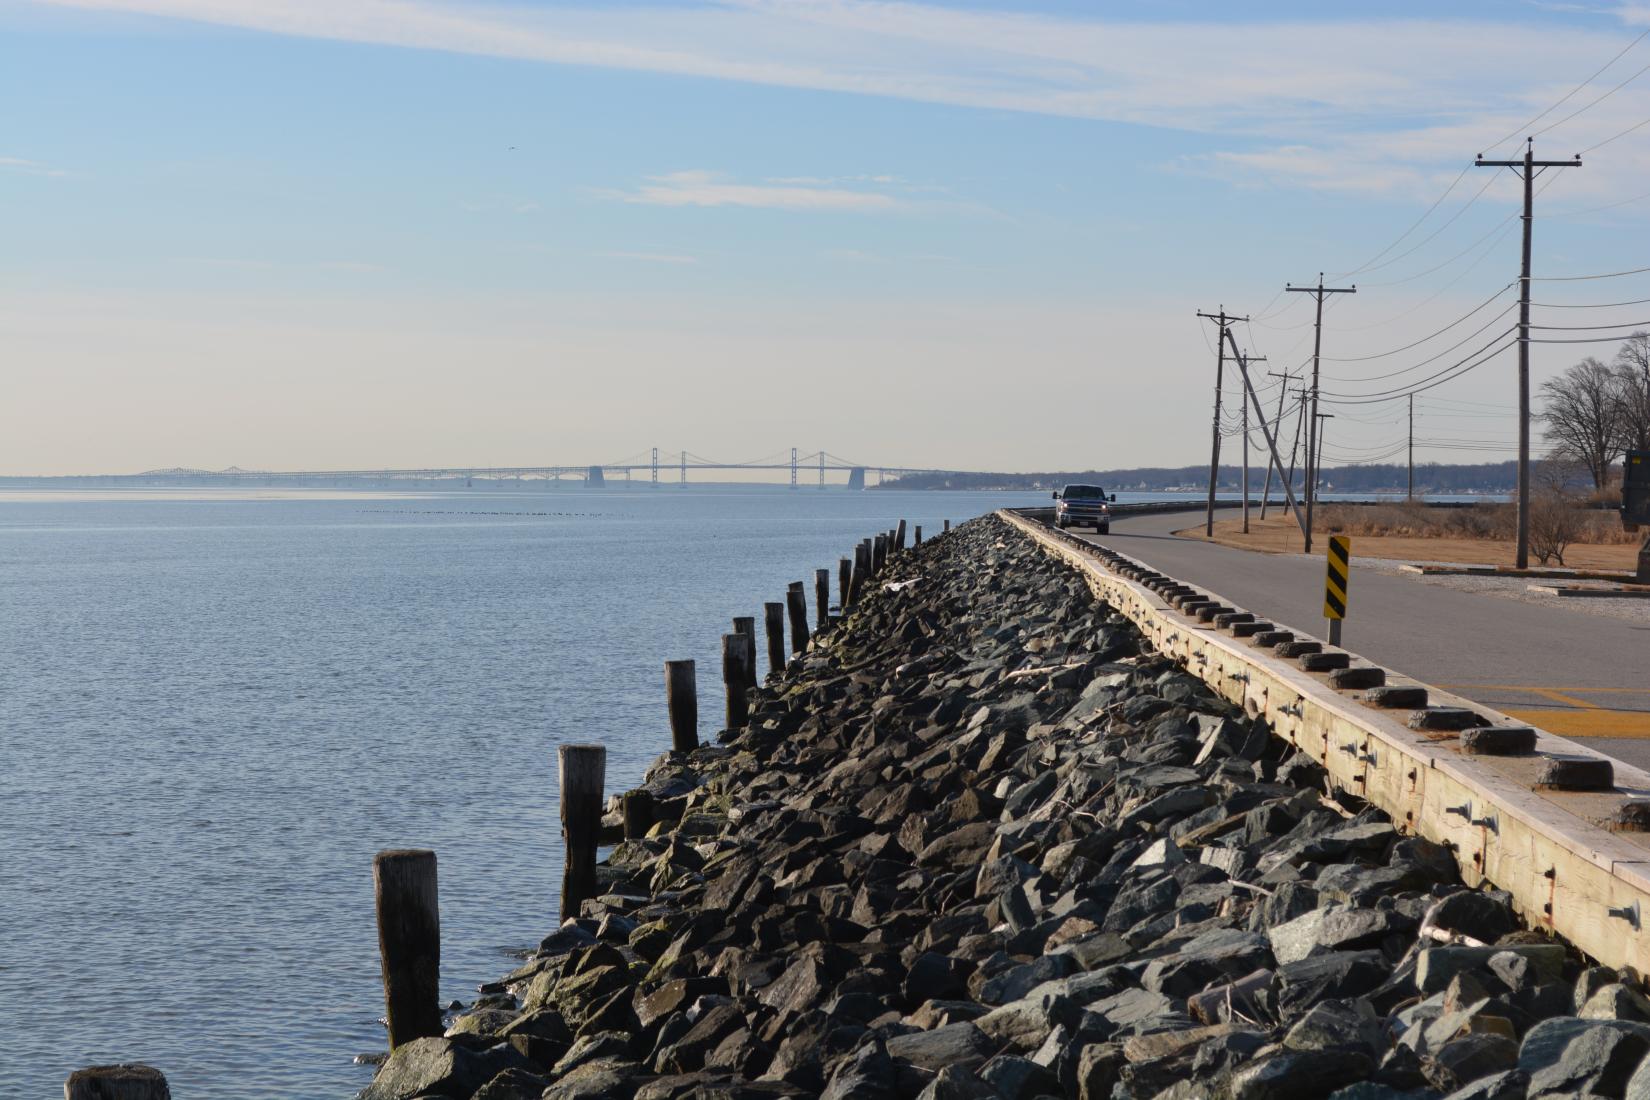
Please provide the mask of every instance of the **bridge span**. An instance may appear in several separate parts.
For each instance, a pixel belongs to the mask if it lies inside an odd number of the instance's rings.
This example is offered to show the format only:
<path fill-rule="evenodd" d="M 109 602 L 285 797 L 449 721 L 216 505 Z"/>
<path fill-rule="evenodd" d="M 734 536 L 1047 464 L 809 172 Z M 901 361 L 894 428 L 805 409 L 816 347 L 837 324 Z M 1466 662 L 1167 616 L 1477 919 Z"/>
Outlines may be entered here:
<path fill-rule="evenodd" d="M 838 475 L 847 489 L 864 489 L 871 475 L 877 485 L 888 479 L 912 474 L 947 475 L 970 472 L 850 461 L 822 450 L 802 456 L 797 448 L 790 448 L 788 458 L 782 453 L 740 463 L 714 460 L 685 451 L 662 454 L 658 447 L 611 463 L 527 466 L 466 466 L 366 469 L 263 470 L 234 467 L 218 470 L 177 467 L 151 470 L 129 475 L 105 475 L 96 480 L 151 482 L 161 479 L 199 484 L 278 482 L 321 483 L 361 480 L 382 481 L 544 482 L 577 481 L 588 487 L 602 487 L 611 479 L 657 485 L 673 482 L 680 486 L 687 484 L 689 472 L 789 472 L 789 485 L 795 489 L 806 483 L 825 489 L 831 476 Z"/>

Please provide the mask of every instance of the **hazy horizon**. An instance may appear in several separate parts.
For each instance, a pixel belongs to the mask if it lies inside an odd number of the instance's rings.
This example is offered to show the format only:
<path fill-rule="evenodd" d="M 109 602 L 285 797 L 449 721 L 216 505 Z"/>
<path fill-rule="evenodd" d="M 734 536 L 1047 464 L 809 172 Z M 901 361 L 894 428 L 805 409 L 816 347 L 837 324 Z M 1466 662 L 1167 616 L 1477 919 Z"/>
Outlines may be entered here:
<path fill-rule="evenodd" d="M 1332 402 L 1404 388 L 1459 360 L 1506 324 L 1518 257 L 1516 178 L 1470 165 L 1476 153 L 1509 155 L 1532 132 L 1538 156 L 1586 152 L 1585 165 L 1541 178 L 1534 245 L 1537 276 L 1606 275 L 1639 268 L 1650 144 L 1645 6 L 1418 2 L 1305 9 L 1289 3 L 991 3 L 726 2 L 468 5 L 451 0 L 0 0 L 0 346 L 10 382 L 0 403 L 0 473 L 31 476 L 193 468 L 333 469 L 599 462 L 654 445 L 738 462 L 797 446 L 884 466 L 1013 471 L 1184 465 L 1207 453 L 1215 354 L 1203 309 L 1253 316 L 1235 335 L 1255 355 L 1268 417 L 1279 393 L 1266 371 L 1299 370 L 1311 349 L 1310 304 L 1282 288 L 1326 277 L 1359 285 L 1326 312 L 1324 388 Z M 1508 352 L 1417 398 L 1417 461 L 1513 457 L 1514 360 Z M 1650 274 L 1537 284 L 1537 321 L 1554 340 L 1615 337 L 1640 320 Z M 1407 431 L 1403 401 L 1333 406 L 1325 467 L 1380 459 Z M 1613 355 L 1608 343 L 1536 345 L 1536 384 L 1587 354 Z M 1238 387 L 1227 364 L 1227 431 L 1237 431 Z"/>

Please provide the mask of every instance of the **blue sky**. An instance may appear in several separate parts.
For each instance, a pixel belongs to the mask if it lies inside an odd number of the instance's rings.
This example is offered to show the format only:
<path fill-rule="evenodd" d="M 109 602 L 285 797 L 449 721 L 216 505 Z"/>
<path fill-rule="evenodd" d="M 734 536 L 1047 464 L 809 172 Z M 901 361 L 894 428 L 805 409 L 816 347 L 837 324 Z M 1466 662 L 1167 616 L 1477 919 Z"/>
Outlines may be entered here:
<path fill-rule="evenodd" d="M 471 5 L 443 0 L 0 0 L 0 342 L 16 396 L 0 410 L 0 470 L 20 473 L 230 465 L 280 467 L 603 461 L 653 446 L 739 459 L 795 445 L 879 463 L 1004 469 L 1195 462 L 1206 451 L 1213 354 L 1192 313 L 1223 305 L 1264 319 L 1238 336 L 1275 369 L 1300 366 L 1306 309 L 1282 284 L 1358 268 L 1399 239 L 1326 323 L 1326 354 L 1373 355 L 1419 340 L 1481 303 L 1516 275 L 1515 179 L 1466 165 L 1492 142 L 1541 127 L 1540 155 L 1571 155 L 1650 117 L 1650 40 L 1572 93 L 1650 24 L 1640 6 L 1547 4 L 1056 4 L 784 2 Z M 1641 267 L 1650 128 L 1612 139 L 1549 183 L 1538 204 L 1536 273 L 1598 273 Z M 1424 458 L 1510 458 L 1511 354 L 1421 397 Z M 1331 433 L 1331 462 L 1380 454 L 1400 435 L 1395 404 L 1347 406 Z M 1340 393 L 1372 393 L 1430 373 L 1419 367 L 1389 383 L 1363 379 L 1417 364 L 1496 315 L 1508 299 L 1412 352 L 1336 367 Z M 1557 305 L 1650 298 L 1644 276 L 1542 287 Z M 1539 377 L 1613 345 L 1540 346 Z M 1642 307 L 1564 312 L 1578 324 L 1637 320 Z"/>

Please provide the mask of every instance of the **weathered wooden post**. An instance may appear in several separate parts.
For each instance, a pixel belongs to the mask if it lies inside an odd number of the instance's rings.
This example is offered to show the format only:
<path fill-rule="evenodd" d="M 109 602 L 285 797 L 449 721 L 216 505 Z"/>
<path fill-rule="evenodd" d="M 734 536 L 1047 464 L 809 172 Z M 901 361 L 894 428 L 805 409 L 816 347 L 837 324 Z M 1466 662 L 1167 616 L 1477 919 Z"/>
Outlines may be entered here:
<path fill-rule="evenodd" d="M 906 548 L 907 528 L 907 521 L 902 518 L 898 523 L 895 534 L 894 547 L 896 551 L 902 551 Z"/>
<path fill-rule="evenodd" d="M 667 706 L 671 730 L 673 751 L 690 752 L 699 746 L 695 663 L 692 659 L 665 662 Z"/>
<path fill-rule="evenodd" d="M 947 519 L 943 521 L 943 527 L 942 534 L 949 533 L 951 526 L 951 521 Z"/>
<path fill-rule="evenodd" d="M 764 607 L 767 647 L 770 670 L 770 674 L 775 675 L 782 673 L 786 663 L 785 648 L 785 603 L 767 602 Z"/>
<path fill-rule="evenodd" d="M 754 683 L 755 651 L 752 638 L 745 633 L 737 631 L 722 637 L 723 680 L 726 700 L 725 726 L 731 730 L 743 728 L 748 722 L 749 707 L 747 691 Z"/>
<path fill-rule="evenodd" d="M 132 1063 L 89 1067 L 72 1072 L 64 1086 L 65 1100 L 170 1100 L 169 1086 L 162 1072 L 150 1066 Z"/>
<path fill-rule="evenodd" d="M 872 569 L 873 573 L 879 573 L 886 567 L 888 552 L 888 538 L 886 534 L 879 534 L 874 537 Z"/>
<path fill-rule="evenodd" d="M 857 605 L 865 593 L 871 569 L 872 556 L 869 547 L 863 543 L 856 547 L 851 587 L 851 603 Z"/>
<path fill-rule="evenodd" d="M 596 860 L 605 777 L 605 747 L 601 745 L 567 744 L 558 747 L 561 813 L 565 846 L 564 875 L 560 914 L 562 920 L 577 916 L 583 901 L 596 896 Z"/>
<path fill-rule="evenodd" d="M 443 1035 L 439 988 L 440 937 L 436 854 L 428 849 L 386 850 L 376 854 L 373 865 L 377 921 L 390 1050 L 416 1039 Z"/>
<path fill-rule="evenodd" d="M 734 631 L 745 636 L 749 642 L 749 651 L 750 656 L 745 666 L 748 678 L 746 687 L 757 687 L 758 680 L 756 670 L 755 654 L 758 650 L 755 623 L 755 616 L 741 616 L 733 618 Z"/>
<path fill-rule="evenodd" d="M 921 546 L 923 539 L 923 529 L 921 525 L 914 525 L 914 531 L 913 546 Z"/>
<path fill-rule="evenodd" d="M 839 608 L 842 613 L 846 613 L 851 604 L 851 589 L 853 570 L 853 560 L 848 557 L 839 558 L 838 569 Z"/>
<path fill-rule="evenodd" d="M 791 651 L 793 655 L 799 656 L 805 653 L 810 637 L 808 623 L 805 590 L 802 582 L 792 582 L 787 591 L 786 602 L 790 625 L 791 637 Z"/>
<path fill-rule="evenodd" d="M 815 586 L 816 620 L 817 626 L 822 630 L 829 625 L 830 587 L 830 571 L 827 567 L 815 570 Z"/>
<path fill-rule="evenodd" d="M 622 801 L 623 819 L 623 834 L 625 839 L 630 840 L 645 837 L 654 823 L 654 799 L 651 793 L 643 787 L 626 792 Z"/>

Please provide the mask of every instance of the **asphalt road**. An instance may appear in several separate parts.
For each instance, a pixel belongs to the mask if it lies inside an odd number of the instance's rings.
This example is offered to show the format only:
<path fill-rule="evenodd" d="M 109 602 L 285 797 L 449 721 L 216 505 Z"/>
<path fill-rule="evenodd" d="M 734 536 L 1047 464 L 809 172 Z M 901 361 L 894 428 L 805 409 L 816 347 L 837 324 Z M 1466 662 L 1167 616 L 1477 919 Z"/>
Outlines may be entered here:
<path fill-rule="evenodd" d="M 1641 768 L 1650 769 L 1650 628 L 1557 606 L 1550 608 L 1490 595 L 1454 590 L 1414 578 L 1359 569 L 1354 537 L 1348 614 L 1343 627 L 1343 647 L 1372 661 L 1585 744 Z M 1073 533 L 1136 558 L 1181 581 L 1202 587 L 1255 614 L 1320 639 L 1328 636 L 1322 613 L 1325 564 L 1322 556 L 1263 554 L 1175 536 L 1171 532 L 1197 524 L 1199 516 L 1184 513 L 1114 518 L 1110 535 L 1097 537 L 1084 528 Z"/>

